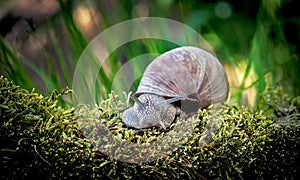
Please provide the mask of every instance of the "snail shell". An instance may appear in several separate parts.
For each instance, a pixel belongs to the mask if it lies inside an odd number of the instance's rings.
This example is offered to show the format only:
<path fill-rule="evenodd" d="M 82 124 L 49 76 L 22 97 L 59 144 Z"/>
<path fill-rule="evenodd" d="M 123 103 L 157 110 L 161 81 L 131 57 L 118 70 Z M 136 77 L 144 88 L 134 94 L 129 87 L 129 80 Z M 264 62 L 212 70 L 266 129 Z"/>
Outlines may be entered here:
<path fill-rule="evenodd" d="M 227 100 L 229 92 L 229 87 L 227 75 L 222 65 L 215 56 L 204 50 L 196 47 L 188 46 L 184 46 L 169 51 L 156 58 L 146 69 L 141 80 L 138 88 L 136 92 L 132 97 L 135 101 L 134 107 L 125 110 L 121 117 L 123 122 L 129 127 L 133 127 L 137 129 L 146 128 L 154 126 L 161 126 L 164 128 L 169 127 L 174 120 L 177 114 L 189 114 L 197 112 L 201 108 L 205 108 L 212 104 L 224 102 Z"/>

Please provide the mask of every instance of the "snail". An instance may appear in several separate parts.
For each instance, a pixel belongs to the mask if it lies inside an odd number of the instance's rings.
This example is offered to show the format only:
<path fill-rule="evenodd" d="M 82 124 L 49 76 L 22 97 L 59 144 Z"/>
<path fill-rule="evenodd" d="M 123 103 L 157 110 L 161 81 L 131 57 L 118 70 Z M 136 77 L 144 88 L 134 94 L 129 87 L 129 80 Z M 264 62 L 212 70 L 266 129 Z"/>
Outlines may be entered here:
<path fill-rule="evenodd" d="M 137 90 L 131 98 L 135 101 L 133 106 L 122 113 L 121 118 L 126 126 L 141 129 L 156 126 L 160 126 L 164 129 L 168 128 L 178 115 L 187 115 L 194 114 L 201 108 L 206 108 L 210 105 L 216 103 L 221 103 L 227 100 L 229 92 L 229 85 L 226 72 L 222 65 L 214 55 L 200 48 L 191 46 L 182 46 L 166 52 L 154 59 L 154 61 L 148 65 L 142 77 Z"/>

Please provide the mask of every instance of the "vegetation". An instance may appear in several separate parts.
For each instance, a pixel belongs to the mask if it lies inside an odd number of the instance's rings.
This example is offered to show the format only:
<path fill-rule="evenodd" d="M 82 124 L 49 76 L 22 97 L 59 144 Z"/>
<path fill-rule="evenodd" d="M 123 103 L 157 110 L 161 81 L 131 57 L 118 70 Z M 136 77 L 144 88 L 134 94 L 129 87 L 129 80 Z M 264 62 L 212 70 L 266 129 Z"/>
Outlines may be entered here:
<path fill-rule="evenodd" d="M 197 125 L 184 144 L 166 156 L 146 163 L 128 163 L 116 160 L 107 156 L 97 149 L 93 140 L 85 137 L 78 125 L 78 121 L 80 117 L 86 118 L 91 114 L 91 110 L 81 112 L 79 116 L 74 113 L 74 108 L 66 109 L 56 106 L 58 96 L 62 95 L 54 91 L 50 97 L 44 97 L 33 91 L 29 92 L 13 84 L 1 76 L 0 81 L 1 94 L 0 98 L 1 126 L 0 132 L 1 150 L 1 175 L 3 179 L 10 178 L 30 177 L 61 178 L 101 178 L 108 177 L 113 179 L 124 178 L 135 178 L 176 179 L 181 178 L 202 179 L 256 178 L 254 179 L 277 178 L 297 179 L 300 166 L 299 162 L 300 128 L 299 124 L 300 110 L 300 98 L 291 98 L 283 93 L 281 89 L 269 91 L 260 98 L 259 109 L 247 108 L 234 105 L 224 105 L 220 127 L 213 135 L 211 142 L 206 143 L 202 140 L 205 124 L 214 118 L 215 110 L 213 106 L 206 110 L 199 111 L 198 117 L 192 119 Z M 160 129 L 155 128 L 140 132 L 136 130 L 126 128 L 118 115 L 118 109 L 124 108 L 125 104 L 115 102 L 116 97 L 110 96 L 111 98 L 103 101 L 99 107 L 93 110 L 99 114 L 102 120 L 118 139 L 142 144 L 161 139 L 166 134 L 172 132 L 180 121 L 178 120 L 170 129 L 165 132 Z"/>
<path fill-rule="evenodd" d="M 39 66 L 31 59 L 21 54 L 15 44 L 7 41 L 5 37 L 0 37 L 0 159 L 1 179 L 14 179 L 34 177 L 43 178 L 102 178 L 121 179 L 125 178 L 158 179 L 267 179 L 272 178 L 299 179 L 300 163 L 299 153 L 300 145 L 300 116 L 299 41 L 299 17 L 295 9 L 297 2 L 289 0 L 261 1 L 245 1 L 241 2 L 209 0 L 199 1 L 172 0 L 164 1 L 142 1 L 138 3 L 131 1 L 68 1 L 58 0 L 60 12 L 31 31 L 25 33 L 19 41 L 25 41 L 42 31 L 50 41 L 53 49 L 44 48 L 43 66 Z M 139 8 L 148 8 L 145 16 L 162 17 L 176 20 L 190 26 L 202 35 L 212 47 L 216 55 L 224 65 L 229 75 L 231 97 L 226 105 L 214 105 L 205 110 L 200 110 L 197 116 L 185 121 L 178 119 L 166 132 L 159 128 L 153 128 L 142 131 L 127 128 L 120 119 L 120 111 L 127 107 L 121 96 L 112 91 L 111 84 L 119 69 L 129 60 L 142 54 L 151 53 L 162 53 L 177 46 L 172 43 L 155 39 L 145 39 L 129 42 L 114 51 L 105 63 L 105 68 L 100 69 L 96 85 L 97 106 L 93 108 L 86 105 L 73 106 L 71 99 L 77 97 L 71 89 L 74 69 L 79 58 L 91 39 L 79 25 L 73 13 L 80 5 L 97 11 L 96 16 L 102 27 L 95 30 L 99 33 L 116 24 L 137 17 L 141 17 Z M 150 152 L 139 151 L 132 159 L 136 160 L 140 157 L 153 160 L 145 163 L 134 163 L 126 161 L 118 161 L 99 150 L 99 144 L 104 142 L 103 138 L 98 139 L 88 130 L 94 126 L 81 120 L 95 120 L 95 114 L 106 126 L 116 140 L 126 146 L 129 141 L 141 146 L 157 141 L 162 142 L 160 149 L 174 135 L 183 136 L 183 143 L 162 157 L 151 159 L 156 149 Z M 194 126 L 192 131 L 182 132 L 184 122 L 191 122 Z M 59 38 L 62 30 L 67 33 L 66 42 Z M 141 66 L 133 64 L 133 69 L 142 72 Z M 209 127 L 218 129 L 208 132 Z M 36 80 L 42 80 L 42 85 L 38 84 Z M 137 87 L 139 79 L 133 83 Z"/>
<path fill-rule="evenodd" d="M 210 44 L 220 60 L 225 66 L 229 75 L 231 88 L 231 102 L 247 105 L 254 105 L 259 94 L 263 93 L 266 88 L 282 86 L 284 91 L 292 96 L 299 95 L 300 82 L 298 77 L 299 71 L 299 38 L 296 31 L 299 26 L 299 17 L 292 13 L 294 1 L 286 1 L 282 0 L 270 1 L 265 0 L 252 3 L 246 1 L 238 4 L 234 1 L 205 1 L 201 2 L 195 1 L 167 1 L 163 3 L 158 1 L 136 3 L 129 1 L 90 1 L 79 3 L 75 1 L 66 1 L 58 0 L 61 10 L 57 15 L 38 27 L 43 33 L 47 35 L 54 49 L 51 53 L 45 48 L 45 65 L 39 66 L 31 60 L 17 53 L 17 49 L 0 38 L 1 56 L 1 73 L 22 87 L 29 90 L 36 86 L 37 91 L 47 95 L 54 89 L 61 91 L 67 87 L 72 88 L 72 78 L 75 66 L 79 58 L 89 41 L 83 30 L 78 28 L 78 22 L 74 18 L 75 8 L 84 7 L 97 11 L 102 29 L 97 29 L 98 33 L 122 21 L 138 17 L 139 7 L 147 8 L 148 16 L 161 17 L 174 19 L 191 27 L 201 34 Z M 97 90 L 100 99 L 106 99 L 111 90 L 111 84 L 117 72 L 124 63 L 134 57 L 147 53 L 161 53 L 173 48 L 175 44 L 155 39 L 144 39 L 130 42 L 119 48 L 111 54 L 106 62 L 106 68 L 99 71 L 97 87 L 104 87 Z M 68 33 L 67 43 L 59 38 L 62 30 Z M 34 35 L 35 31 L 23 35 L 23 40 Z M 41 79 L 44 85 L 37 85 L 35 79 Z M 133 64 L 133 69 L 142 69 L 137 65 Z M 67 45 L 67 54 L 63 50 L 66 43 Z M 35 73 L 28 74 L 28 68 Z M 65 101 L 59 101 L 63 105 L 67 105 Z M 58 28 L 64 26 L 63 30 Z M 135 87 L 139 84 L 137 80 Z"/>

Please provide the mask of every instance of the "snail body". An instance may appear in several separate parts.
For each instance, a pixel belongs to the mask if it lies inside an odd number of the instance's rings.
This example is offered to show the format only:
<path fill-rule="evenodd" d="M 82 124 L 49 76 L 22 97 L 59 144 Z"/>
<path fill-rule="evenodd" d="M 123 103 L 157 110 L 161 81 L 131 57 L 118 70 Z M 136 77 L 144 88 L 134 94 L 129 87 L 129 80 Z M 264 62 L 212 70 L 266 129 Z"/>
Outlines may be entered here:
<path fill-rule="evenodd" d="M 229 87 L 227 75 L 222 65 L 215 56 L 204 50 L 196 47 L 188 46 L 184 46 L 166 52 L 155 59 L 146 69 L 141 80 L 138 88 L 136 92 L 132 97 L 135 102 L 134 106 L 124 111 L 121 117 L 123 122 L 129 127 L 133 127 L 137 129 L 147 128 L 155 126 L 160 126 L 165 129 L 170 126 L 175 119 L 176 115 L 188 114 L 192 114 L 196 112 L 201 108 L 205 108 L 212 104 L 224 102 L 227 100 L 229 92 Z"/>

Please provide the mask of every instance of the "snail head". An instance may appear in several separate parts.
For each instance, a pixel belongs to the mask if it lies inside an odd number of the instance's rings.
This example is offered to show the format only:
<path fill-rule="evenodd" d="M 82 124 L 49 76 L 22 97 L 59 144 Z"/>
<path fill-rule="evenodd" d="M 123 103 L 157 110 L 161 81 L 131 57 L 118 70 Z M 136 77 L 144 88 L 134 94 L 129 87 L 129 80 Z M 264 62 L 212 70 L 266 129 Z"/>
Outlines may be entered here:
<path fill-rule="evenodd" d="M 123 112 L 122 116 L 122 120 L 127 126 L 136 128 L 137 129 L 146 128 L 154 126 L 160 126 L 164 129 L 166 129 L 166 126 L 164 122 L 169 122 L 173 120 L 175 118 L 167 114 L 172 114 L 174 108 L 167 108 L 170 104 L 171 103 L 177 100 L 177 98 L 168 99 L 164 99 L 163 97 L 157 95 L 149 94 L 143 94 L 138 97 L 134 96 L 131 97 L 135 102 L 134 106 L 130 108 Z M 175 117 L 175 112 L 174 115 Z"/>
<path fill-rule="evenodd" d="M 140 126 L 140 128 L 145 128 L 153 126 L 157 126 L 159 125 L 163 127 L 161 128 L 167 129 L 162 121 L 161 113 L 162 114 L 161 106 L 161 102 L 158 100 L 162 97 L 155 96 L 157 95 L 146 94 L 142 94 L 138 99 L 136 96 L 132 96 L 132 98 L 135 102 L 134 109 L 138 117 L 139 118 L 138 123 Z"/>

